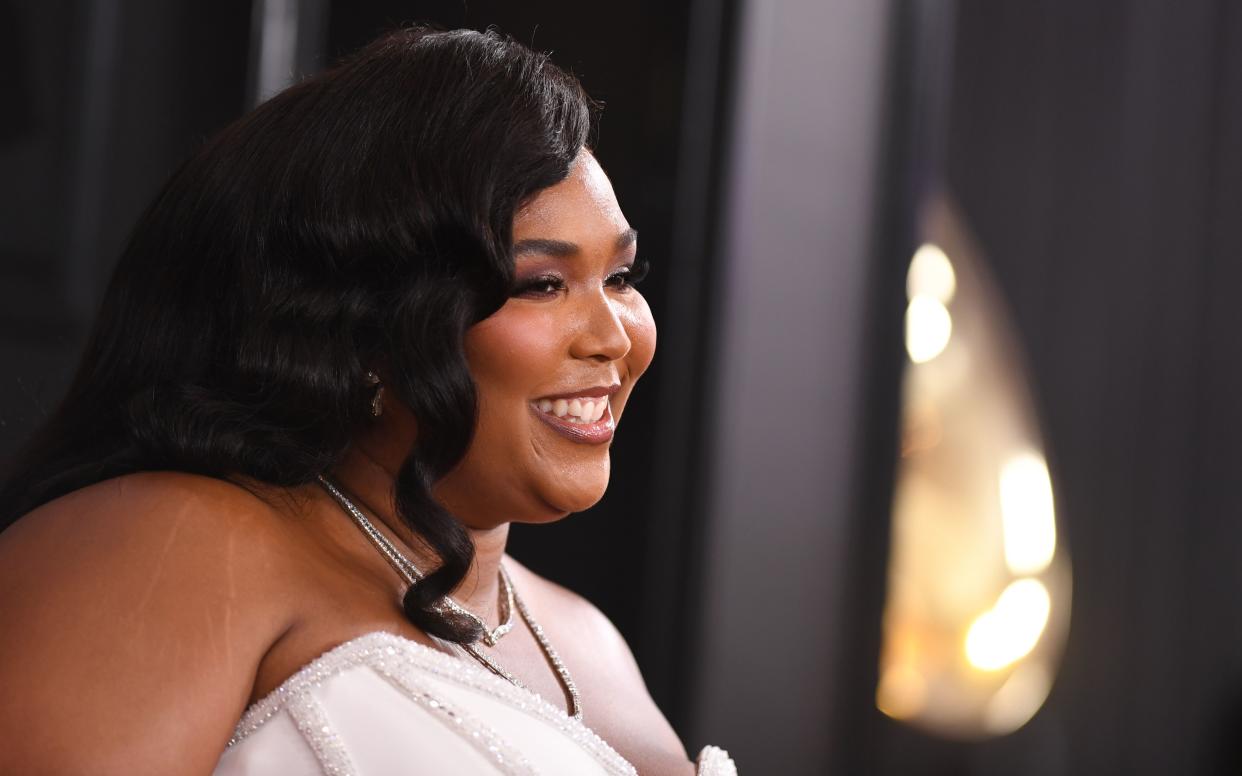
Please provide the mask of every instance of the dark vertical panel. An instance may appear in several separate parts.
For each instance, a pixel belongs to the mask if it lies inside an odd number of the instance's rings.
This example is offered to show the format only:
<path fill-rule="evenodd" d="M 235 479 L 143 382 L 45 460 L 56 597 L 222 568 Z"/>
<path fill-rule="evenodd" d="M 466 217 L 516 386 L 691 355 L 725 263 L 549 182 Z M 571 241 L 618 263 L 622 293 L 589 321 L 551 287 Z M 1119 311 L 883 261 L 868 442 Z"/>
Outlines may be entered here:
<path fill-rule="evenodd" d="M 722 225 L 724 283 L 720 329 L 712 360 L 714 444 L 708 452 L 712 469 L 703 606 L 698 617 L 704 636 L 698 656 L 694 735 L 727 743 L 742 768 L 783 774 L 831 772 L 839 750 L 852 744 L 837 737 L 839 714 L 855 713 L 838 703 L 840 691 L 854 688 L 845 644 L 854 638 L 853 568 L 857 497 L 859 420 L 866 407 L 858 374 L 871 340 L 866 296 L 872 272 L 873 210 L 884 132 L 883 90 L 891 3 L 847 2 L 746 3 L 739 27 L 733 137 L 730 143 L 727 208 Z"/>
<path fill-rule="evenodd" d="M 96 250 L 104 222 L 108 145 L 115 103 L 113 89 L 118 76 L 119 16 L 120 9 L 117 3 L 87 0 L 84 10 L 85 18 L 80 96 L 77 108 L 77 125 L 73 137 L 74 181 L 69 209 L 68 240 L 62 275 L 63 299 L 77 319 L 87 319 L 93 307 L 98 274 Z"/>
<path fill-rule="evenodd" d="M 643 619 L 636 650 L 656 702 L 679 730 L 689 729 L 690 701 L 696 691 L 690 667 L 701 649 L 692 614 L 699 610 L 704 551 L 701 540 L 708 522 L 706 494 L 710 489 L 707 461 L 715 439 L 710 419 L 715 414 L 708 355 L 722 316 L 717 255 L 721 241 L 723 195 L 728 175 L 725 162 L 731 137 L 728 119 L 733 107 L 731 87 L 735 77 L 736 4 L 727 0 L 694 0 L 690 5 L 689 34 L 675 192 L 675 219 L 665 281 L 670 289 L 661 307 L 660 364 L 657 387 L 657 439 L 652 457 L 651 502 L 647 531 L 645 583 L 641 600 Z"/>
<path fill-rule="evenodd" d="M 1129 640 L 1110 645 L 1128 658 L 1123 683 L 1112 690 L 1121 703 L 1128 744 L 1120 767 L 1132 773 L 1173 773 L 1185 768 L 1195 756 L 1196 711 L 1189 689 L 1198 681 L 1202 646 L 1186 640 L 1195 610 L 1185 604 L 1209 593 L 1191 585 L 1192 529 L 1206 517 L 1195 508 L 1196 371 L 1205 343 L 1202 330 L 1203 280 L 1210 270 L 1206 258 L 1211 154 L 1215 0 L 1208 2 L 1134 4 L 1128 31 L 1121 139 L 1121 230 L 1115 255 L 1113 289 L 1099 289 L 1121 327 L 1116 333 L 1109 361 L 1108 402 L 1101 415 L 1110 438 L 1099 449 L 1117 469 L 1113 479 L 1117 496 L 1101 509 L 1110 534 L 1129 533 L 1132 548 L 1124 608 Z M 1097 644 L 1108 644 L 1108 634 L 1091 633 Z M 1077 729 L 1088 721 L 1078 716 L 1071 724 Z M 1084 560 L 1102 564 L 1107 555 Z"/>
<path fill-rule="evenodd" d="M 250 3 L 237 0 L 207 4 L 161 2 L 157 0 L 132 0 L 121 5 L 118 29 L 116 69 L 112 111 L 108 127 L 106 171 L 109 179 L 103 222 L 96 240 L 95 287 L 100 289 L 136 219 L 166 179 L 194 149 L 210 135 L 244 111 L 250 23 Z"/>
<path fill-rule="evenodd" d="M 233 0 L 208 4 L 167 3 L 156 0 L 97 2 L 65 1 L 0 7 L 15 23 L 5 44 L 16 94 L 6 139 L 0 140 L 0 338 L 0 359 L 6 366 L 0 377 L 0 456 L 8 455 L 60 399 L 104 284 L 134 222 L 170 172 L 194 146 L 242 111 L 249 25 L 249 1 Z"/>
<path fill-rule="evenodd" d="M 886 67 L 875 220 L 863 313 L 867 322 L 859 371 L 861 418 L 855 442 L 859 475 L 851 511 L 853 519 L 847 535 L 842 620 L 851 626 L 843 636 L 837 673 L 841 678 L 835 713 L 833 773 L 879 774 L 894 757 L 890 750 L 904 730 L 895 730 L 875 706 L 891 537 L 891 508 L 899 447 L 901 383 L 907 359 L 904 347 L 905 276 L 909 261 L 917 245 L 916 225 L 919 199 L 937 184 L 943 162 L 945 123 L 956 11 L 954 2 L 921 3 L 894 3 L 885 45 L 890 54 Z M 890 772 L 906 772 L 904 765 Z M 926 748 L 920 753 L 926 766 Z"/>
<path fill-rule="evenodd" d="M 0 374 L 0 458 L 7 454 L 58 399 L 80 332 L 80 323 L 65 304 L 63 263 L 67 250 L 68 203 L 72 200 L 72 152 L 77 118 L 72 109 L 78 98 L 82 56 L 83 19 L 75 12 L 80 4 L 64 0 L 37 4 L 0 2 L 0 20 L 9 34 L 3 46 L 5 114 L 0 131 L 0 361 L 5 365 Z"/>
<path fill-rule="evenodd" d="M 1242 428 L 1236 404 L 1239 391 L 1236 241 L 1239 219 L 1239 59 L 1231 43 L 1239 32 L 1238 8 L 1224 2 L 1093 4 L 1074 3 L 1004 4 L 967 0 L 960 3 L 948 153 L 948 181 L 998 280 L 1030 358 L 1034 391 L 1043 414 L 1063 532 L 1075 567 L 1071 632 L 1061 672 L 1045 709 L 1026 727 L 1011 736 L 980 744 L 938 742 L 891 724 L 884 736 L 885 773 L 1167 774 L 1236 772 L 1242 640 L 1237 554 L 1242 545 L 1235 441 Z"/>
<path fill-rule="evenodd" d="M 1242 39 L 1242 5 L 1221 0 L 1214 23 L 1213 136 L 1203 150 L 1207 152 L 1210 200 L 1206 207 L 1205 272 L 1199 276 L 1204 307 L 1201 334 L 1204 346 L 1195 376 L 1198 389 L 1193 514 L 1197 517 L 1190 526 L 1189 586 L 1195 593 L 1187 603 L 1194 620 L 1183 637 L 1197 652 L 1191 663 L 1196 673 L 1186 688 L 1190 701 L 1186 724 L 1195 764 L 1184 772 L 1202 775 L 1242 772 L 1242 625 L 1242 605 L 1238 604 L 1242 581 L 1242 448 L 1237 444 L 1242 432 L 1242 265 L 1242 125 L 1242 52 L 1236 42 Z"/>

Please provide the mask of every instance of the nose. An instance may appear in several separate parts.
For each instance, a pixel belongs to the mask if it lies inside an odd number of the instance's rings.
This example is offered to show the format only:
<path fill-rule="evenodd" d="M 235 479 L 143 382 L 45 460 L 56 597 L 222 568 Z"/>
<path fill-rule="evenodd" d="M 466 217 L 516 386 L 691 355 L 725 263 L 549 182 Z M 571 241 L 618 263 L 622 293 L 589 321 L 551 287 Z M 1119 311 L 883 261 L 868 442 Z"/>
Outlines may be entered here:
<path fill-rule="evenodd" d="M 587 295 L 582 299 L 579 322 L 571 342 L 570 352 L 573 357 L 608 362 L 624 358 L 630 352 L 631 340 L 623 319 L 618 310 L 618 303 L 611 300 L 604 288 L 595 293 Z"/>

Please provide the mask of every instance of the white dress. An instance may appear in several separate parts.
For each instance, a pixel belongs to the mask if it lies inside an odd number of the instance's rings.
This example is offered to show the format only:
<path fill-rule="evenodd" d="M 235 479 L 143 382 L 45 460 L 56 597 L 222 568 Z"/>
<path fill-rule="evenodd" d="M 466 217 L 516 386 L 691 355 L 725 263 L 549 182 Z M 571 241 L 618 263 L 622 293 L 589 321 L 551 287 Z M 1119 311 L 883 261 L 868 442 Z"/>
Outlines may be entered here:
<path fill-rule="evenodd" d="M 590 729 L 538 695 L 514 685 L 479 666 L 392 634 L 376 632 L 348 641 L 309 663 L 245 713 L 214 771 L 215 776 L 424 776 L 501 774 L 587 776 L 636 773 L 632 766 Z M 723 750 L 707 746 L 698 757 L 699 776 L 736 776 L 736 767 Z"/>

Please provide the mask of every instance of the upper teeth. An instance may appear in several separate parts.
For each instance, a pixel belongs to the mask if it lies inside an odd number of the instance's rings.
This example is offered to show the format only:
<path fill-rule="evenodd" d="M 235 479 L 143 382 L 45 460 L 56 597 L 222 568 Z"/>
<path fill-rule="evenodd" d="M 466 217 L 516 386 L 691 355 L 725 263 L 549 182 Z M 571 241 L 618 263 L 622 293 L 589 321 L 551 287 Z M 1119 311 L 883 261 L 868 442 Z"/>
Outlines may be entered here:
<path fill-rule="evenodd" d="M 589 398 L 575 398 L 570 400 L 560 399 L 555 400 L 545 399 L 539 401 L 536 405 L 540 411 L 547 413 L 574 423 L 593 423 L 599 421 L 608 406 L 607 396 L 595 399 Z"/>

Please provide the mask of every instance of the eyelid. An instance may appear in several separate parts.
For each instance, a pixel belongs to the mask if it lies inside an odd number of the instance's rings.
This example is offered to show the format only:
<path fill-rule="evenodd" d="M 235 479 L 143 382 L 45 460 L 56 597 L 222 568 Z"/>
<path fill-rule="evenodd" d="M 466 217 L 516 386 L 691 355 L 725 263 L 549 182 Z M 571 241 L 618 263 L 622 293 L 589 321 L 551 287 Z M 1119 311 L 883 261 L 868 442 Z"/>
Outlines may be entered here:
<path fill-rule="evenodd" d="M 619 277 L 623 279 L 627 287 L 634 287 L 646 277 L 649 269 L 649 262 L 641 258 L 636 258 L 635 260 L 613 272 L 608 279 Z"/>
<path fill-rule="evenodd" d="M 566 290 L 567 282 L 559 272 L 547 271 L 515 280 L 510 296 L 534 295 L 547 296 Z M 612 271 L 605 279 L 606 286 L 619 279 L 622 288 L 634 288 L 646 275 L 650 265 L 645 259 L 637 258 L 635 260 Z M 543 290 L 548 286 L 552 286 L 552 290 Z"/>
<path fill-rule="evenodd" d="M 544 272 L 529 277 L 516 280 L 510 295 L 517 296 L 535 294 L 546 296 L 564 289 L 565 285 L 564 279 L 558 273 Z M 554 286 L 554 291 L 550 292 L 542 289 L 548 286 Z"/>

